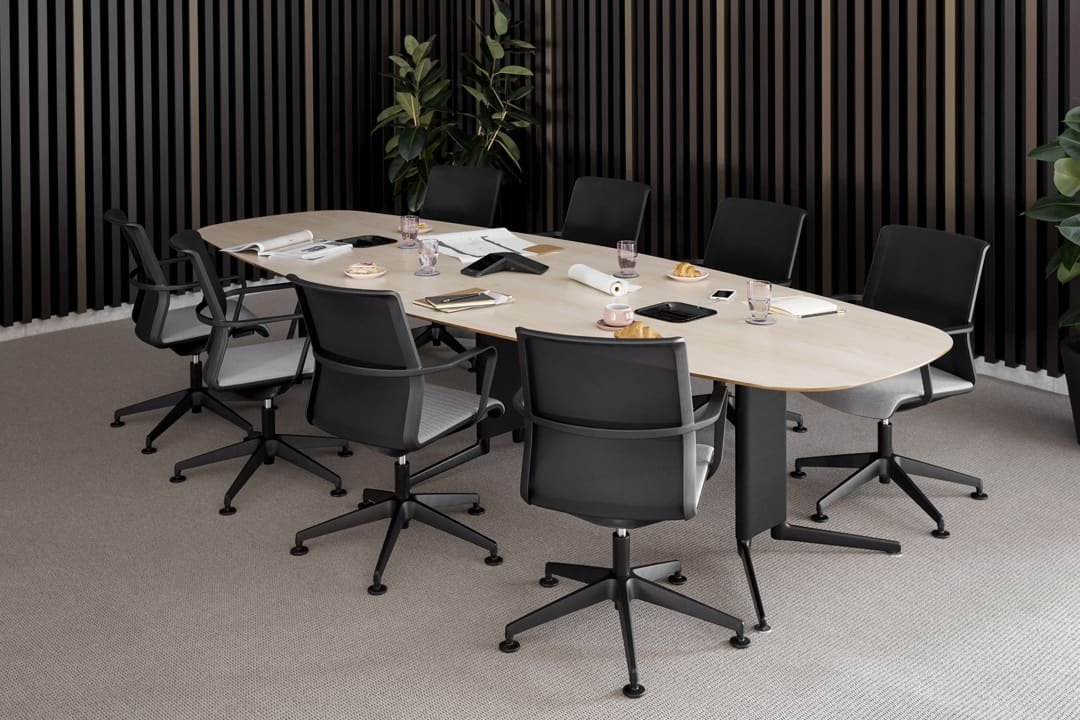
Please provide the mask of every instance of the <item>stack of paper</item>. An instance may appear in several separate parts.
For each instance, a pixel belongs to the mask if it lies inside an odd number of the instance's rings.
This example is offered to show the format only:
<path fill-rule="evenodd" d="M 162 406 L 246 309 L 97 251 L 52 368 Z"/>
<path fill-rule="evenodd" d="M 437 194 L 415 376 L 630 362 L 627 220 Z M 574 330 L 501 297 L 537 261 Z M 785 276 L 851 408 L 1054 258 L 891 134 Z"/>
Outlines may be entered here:
<path fill-rule="evenodd" d="M 418 305 L 443 312 L 455 312 L 480 307 L 504 304 L 513 301 L 512 296 L 492 290 L 487 290 L 480 288 L 470 288 L 463 290 L 443 295 L 431 296 L 415 300 L 414 303 Z"/>
<path fill-rule="evenodd" d="M 836 314 L 839 310 L 838 306 L 834 303 L 824 299 L 810 296 L 786 296 L 772 298 L 769 311 L 784 315 L 803 318 L 821 315 Z"/>
<path fill-rule="evenodd" d="M 507 228 L 493 228 L 427 236 L 439 240 L 439 253 L 459 259 L 463 264 L 467 265 L 491 253 L 502 252 L 512 252 L 531 257 L 535 254 L 524 250 L 534 244 L 513 235 Z"/>

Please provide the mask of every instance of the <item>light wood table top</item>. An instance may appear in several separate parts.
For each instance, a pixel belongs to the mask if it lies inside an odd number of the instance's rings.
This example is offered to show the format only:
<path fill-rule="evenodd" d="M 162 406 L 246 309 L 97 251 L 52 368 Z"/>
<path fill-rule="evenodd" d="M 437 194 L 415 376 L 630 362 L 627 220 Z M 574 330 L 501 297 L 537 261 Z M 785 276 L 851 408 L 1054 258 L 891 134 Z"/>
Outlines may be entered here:
<path fill-rule="evenodd" d="M 419 267 L 416 250 L 398 250 L 394 244 L 356 250 L 319 261 L 260 258 L 250 252 L 236 255 L 240 260 L 282 276 L 292 273 L 306 280 L 341 287 L 397 290 L 409 315 L 470 331 L 513 340 L 518 326 L 574 335 L 611 336 L 594 325 L 608 302 L 626 302 L 637 308 L 665 301 L 681 301 L 716 309 L 718 314 L 684 324 L 641 318 L 664 336 L 681 336 L 687 340 L 690 370 L 695 376 L 751 387 L 794 392 L 810 392 L 843 389 L 878 381 L 915 369 L 943 355 L 953 346 L 951 336 L 931 326 L 843 302 L 843 314 L 800 319 L 777 315 L 775 326 L 747 325 L 746 278 L 712 270 L 704 281 L 683 284 L 666 278 L 675 261 L 639 254 L 637 269 L 641 276 L 631 281 L 643 289 L 616 299 L 567 278 L 569 266 L 579 262 L 610 273 L 618 269 L 615 249 L 516 233 L 524 239 L 563 246 L 564 251 L 536 258 L 551 267 L 544 275 L 505 272 L 474 279 L 459 273 L 462 264 L 455 258 L 441 254 L 437 267 L 442 274 L 430 279 L 412 274 Z M 257 241 L 306 228 L 325 241 L 370 233 L 398 239 L 398 217 L 357 211 L 315 211 L 240 220 L 201 228 L 204 239 L 218 248 Z M 514 295 L 511 304 L 444 314 L 412 303 L 421 297 L 447 293 L 470 287 L 483 287 Z M 367 280 L 349 279 L 343 272 L 348 265 L 369 259 L 388 269 L 386 276 Z M 717 288 L 734 288 L 738 295 L 729 302 L 710 301 L 709 296 Z M 431 222 L 434 233 L 474 229 L 449 223 Z M 774 287 L 774 295 L 808 295 L 790 288 Z"/>

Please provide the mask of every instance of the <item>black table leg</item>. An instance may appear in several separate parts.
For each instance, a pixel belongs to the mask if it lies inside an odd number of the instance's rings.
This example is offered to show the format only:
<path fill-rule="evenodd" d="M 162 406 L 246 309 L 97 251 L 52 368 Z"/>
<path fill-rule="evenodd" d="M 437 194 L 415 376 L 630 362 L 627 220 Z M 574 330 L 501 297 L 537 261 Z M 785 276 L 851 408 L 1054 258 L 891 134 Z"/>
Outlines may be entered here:
<path fill-rule="evenodd" d="M 736 390 L 737 425 L 736 440 L 736 532 L 739 549 L 758 616 L 758 629 L 768 628 L 763 605 L 750 554 L 750 542 L 755 535 L 768 530 L 775 539 L 875 550 L 892 554 L 900 553 L 900 544 L 895 541 L 787 524 L 786 500 L 787 482 L 786 465 L 786 396 L 784 392 L 739 386 Z"/>
<path fill-rule="evenodd" d="M 521 387 L 517 345 L 515 341 L 477 334 L 476 339 L 477 347 L 496 347 L 497 357 L 490 395 L 502 402 L 505 407 L 505 412 L 502 416 L 482 421 L 478 427 L 481 437 L 486 441 L 495 436 L 509 432 L 513 433 L 515 442 L 520 440 L 523 429 L 523 419 L 513 406 L 513 397 Z M 480 391 L 481 373 L 477 373 L 477 391 Z"/>

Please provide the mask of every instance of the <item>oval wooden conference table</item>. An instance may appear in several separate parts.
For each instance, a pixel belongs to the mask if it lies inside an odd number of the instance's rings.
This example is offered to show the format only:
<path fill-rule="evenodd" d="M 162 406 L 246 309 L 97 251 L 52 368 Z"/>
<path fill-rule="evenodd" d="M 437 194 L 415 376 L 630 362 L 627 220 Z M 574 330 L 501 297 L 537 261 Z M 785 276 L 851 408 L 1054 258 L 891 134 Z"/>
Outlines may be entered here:
<path fill-rule="evenodd" d="M 898 553 L 901 545 L 894 541 L 787 524 L 785 393 L 843 389 L 883 380 L 925 365 L 951 349 L 952 337 L 933 327 L 844 302 L 842 314 L 801 319 L 779 316 L 771 327 L 746 324 L 745 278 L 712 270 L 705 281 L 683 284 L 666 278 L 674 261 L 640 254 L 637 265 L 639 290 L 618 299 L 639 308 L 663 301 L 680 301 L 714 308 L 718 314 L 688 323 L 670 323 L 649 318 L 647 322 L 664 336 L 682 336 L 686 341 L 692 375 L 736 386 L 736 539 L 758 614 L 758 629 L 768 629 L 750 554 L 750 539 L 768 529 L 774 538 Z M 515 341 L 517 326 L 567 334 L 606 336 L 595 324 L 605 305 L 616 299 L 567 278 L 568 267 L 579 262 L 610 273 L 617 269 L 615 249 L 516 233 L 522 239 L 559 245 L 563 251 L 536 258 L 551 268 L 543 275 L 503 272 L 475 279 L 461 274 L 458 259 L 442 254 L 437 265 L 440 276 L 416 277 L 417 251 L 396 249 L 396 243 L 352 251 L 318 261 L 294 260 L 237 253 L 236 258 L 277 275 L 293 273 L 306 280 L 341 287 L 394 290 L 400 294 L 408 315 L 477 333 L 478 342 L 500 348 L 492 393 L 508 406 L 519 384 Z M 241 220 L 201 228 L 203 239 L 219 248 L 258 241 L 307 228 L 321 241 L 370 234 L 398 238 L 398 216 L 339 210 L 305 212 Z M 414 299 L 468 288 L 482 287 L 512 294 L 513 303 L 445 314 L 413 304 Z M 383 277 L 365 280 L 349 279 L 343 272 L 348 265 L 369 259 L 389 270 Z M 521 418 L 511 411 L 486 429 L 487 436 L 521 428 Z M 432 221 L 432 235 L 476 228 Z M 717 288 L 736 289 L 735 300 L 714 302 L 708 296 Z M 777 288 L 777 295 L 808 295 L 790 288 Z"/>

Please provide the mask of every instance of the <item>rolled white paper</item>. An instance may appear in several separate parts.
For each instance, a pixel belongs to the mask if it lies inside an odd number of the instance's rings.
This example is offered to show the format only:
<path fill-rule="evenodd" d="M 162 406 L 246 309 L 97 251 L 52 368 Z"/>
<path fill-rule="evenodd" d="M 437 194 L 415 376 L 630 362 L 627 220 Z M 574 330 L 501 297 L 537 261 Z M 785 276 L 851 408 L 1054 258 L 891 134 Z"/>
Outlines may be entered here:
<path fill-rule="evenodd" d="M 628 290 L 623 282 L 609 274 L 579 263 L 572 265 L 569 269 L 568 274 L 571 279 L 597 290 L 616 297 L 626 294 Z"/>

